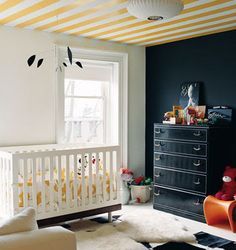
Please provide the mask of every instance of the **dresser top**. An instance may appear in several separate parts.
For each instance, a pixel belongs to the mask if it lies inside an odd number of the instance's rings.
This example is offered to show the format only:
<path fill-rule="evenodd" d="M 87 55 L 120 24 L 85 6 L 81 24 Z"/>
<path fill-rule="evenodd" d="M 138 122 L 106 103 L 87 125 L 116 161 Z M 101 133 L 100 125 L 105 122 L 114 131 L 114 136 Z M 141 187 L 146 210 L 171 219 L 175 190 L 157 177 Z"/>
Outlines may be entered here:
<path fill-rule="evenodd" d="M 196 129 L 204 128 L 204 129 L 213 127 L 215 126 L 209 125 L 189 125 L 173 124 L 168 124 L 158 123 L 154 123 L 154 126 L 160 126 L 169 127 L 184 128 L 198 128 Z"/>
<path fill-rule="evenodd" d="M 154 123 L 155 128 L 156 126 L 161 127 L 178 128 L 196 129 L 212 129 L 212 128 L 216 129 L 231 128 L 231 126 L 229 125 L 220 126 L 210 125 L 189 125 L 173 124 L 168 124 L 158 123 Z"/>

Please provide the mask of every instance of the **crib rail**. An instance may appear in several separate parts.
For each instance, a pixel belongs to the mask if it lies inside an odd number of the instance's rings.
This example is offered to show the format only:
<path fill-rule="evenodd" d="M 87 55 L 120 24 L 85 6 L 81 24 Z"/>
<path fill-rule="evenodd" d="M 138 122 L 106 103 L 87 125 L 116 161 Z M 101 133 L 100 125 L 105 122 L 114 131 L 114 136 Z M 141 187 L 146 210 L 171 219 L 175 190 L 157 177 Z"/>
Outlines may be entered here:
<path fill-rule="evenodd" d="M 120 200 L 119 193 L 119 186 L 120 150 L 119 146 L 111 146 L 107 147 L 85 148 L 76 149 L 76 148 L 41 150 L 37 148 L 37 151 L 31 150 L 7 154 L 11 156 L 7 161 L 0 153 L 0 200 L 0 213 L 7 214 L 11 210 L 14 214 L 26 207 L 31 206 L 35 208 L 37 212 L 37 219 L 44 219 L 56 216 L 72 213 L 118 204 Z M 5 199 L 7 205 L 3 206 Z M 5 179 L 9 180 L 6 185 Z"/>

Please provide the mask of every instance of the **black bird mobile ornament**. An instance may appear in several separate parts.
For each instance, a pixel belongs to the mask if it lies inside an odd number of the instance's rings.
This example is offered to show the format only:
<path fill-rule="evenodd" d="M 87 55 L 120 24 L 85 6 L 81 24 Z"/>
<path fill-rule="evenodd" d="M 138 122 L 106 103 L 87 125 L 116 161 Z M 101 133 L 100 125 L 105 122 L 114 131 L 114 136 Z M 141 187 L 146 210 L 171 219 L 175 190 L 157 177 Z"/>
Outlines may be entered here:
<path fill-rule="evenodd" d="M 30 67 L 35 63 L 36 59 L 36 55 L 35 54 L 31 56 L 30 56 L 27 61 L 28 66 Z M 70 64 L 71 65 L 73 65 L 73 55 L 71 50 L 69 46 L 67 48 L 67 53 Z M 58 68 L 57 66 L 56 71 L 60 70 L 62 73 L 62 66 L 66 67 L 64 68 L 68 67 L 67 63 L 65 62 L 63 62 L 62 65 L 58 65 Z M 37 68 L 38 68 L 43 64 L 44 60 L 45 59 L 41 58 L 37 61 Z M 82 63 L 80 61 L 76 61 L 75 63 L 78 67 L 83 68 Z"/>

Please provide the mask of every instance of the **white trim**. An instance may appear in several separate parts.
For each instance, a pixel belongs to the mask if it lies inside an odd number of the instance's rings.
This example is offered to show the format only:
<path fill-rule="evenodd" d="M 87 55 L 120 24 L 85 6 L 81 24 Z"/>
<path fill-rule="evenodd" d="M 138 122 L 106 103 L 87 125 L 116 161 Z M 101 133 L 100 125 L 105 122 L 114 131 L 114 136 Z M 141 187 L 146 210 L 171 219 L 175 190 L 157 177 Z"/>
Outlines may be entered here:
<path fill-rule="evenodd" d="M 121 167 L 128 167 L 128 54 L 109 51 L 92 50 L 76 48 L 71 48 L 72 52 L 75 51 L 79 55 L 79 59 L 109 62 L 117 62 L 119 65 L 119 134 L 118 143 L 121 149 Z M 61 95 L 65 92 L 61 90 L 61 86 L 63 86 L 62 79 L 64 79 L 64 72 L 59 70 L 56 73 L 56 110 L 56 143 L 61 142 L 64 135 L 60 134 L 64 129 L 64 123 L 62 124 L 64 117 L 64 104 L 63 106 L 64 99 Z M 56 46 L 56 68 L 59 62 L 60 64 L 60 59 L 62 56 L 67 57 L 67 52 L 66 47 L 62 46 Z"/>
<path fill-rule="evenodd" d="M 123 54 L 122 61 L 122 70 L 118 71 L 120 72 L 121 85 L 120 83 L 121 90 L 120 88 L 120 94 L 122 94 L 119 99 L 120 99 L 120 103 L 121 121 L 120 125 L 122 126 L 119 128 L 123 130 L 121 132 L 120 130 L 121 141 L 121 145 L 120 143 L 121 149 L 121 166 L 126 168 L 127 166 L 128 168 L 128 54 Z"/>

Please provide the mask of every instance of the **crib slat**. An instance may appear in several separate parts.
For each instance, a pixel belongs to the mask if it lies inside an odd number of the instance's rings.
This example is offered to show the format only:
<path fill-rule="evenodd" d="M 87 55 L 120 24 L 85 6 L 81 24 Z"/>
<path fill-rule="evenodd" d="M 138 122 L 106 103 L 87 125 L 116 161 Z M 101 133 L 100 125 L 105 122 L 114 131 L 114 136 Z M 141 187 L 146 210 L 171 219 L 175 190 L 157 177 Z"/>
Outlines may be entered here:
<path fill-rule="evenodd" d="M 16 199 L 15 201 L 16 196 L 18 198 L 18 194 L 17 189 L 15 185 L 16 182 L 15 181 L 13 177 L 12 170 L 12 160 L 8 160 L 8 164 L 7 179 L 7 201 L 8 207 L 7 205 L 8 212 L 9 210 L 12 215 L 14 214 L 14 201 L 18 204 L 18 199 Z M 18 207 L 19 206 L 15 207 L 18 208 Z M 16 192 L 16 195 L 15 194 Z"/>
<path fill-rule="evenodd" d="M 3 200 L 4 201 L 6 201 L 6 196 L 5 198 L 6 192 L 6 184 L 5 186 L 6 179 L 5 175 L 6 169 L 7 160 L 5 158 L 3 161 L 3 177 L 2 182 L 3 180 L 3 187 L 2 185 L 3 190 L 2 194 Z M 3 205 L 4 214 L 6 214 L 7 210 L 7 206 L 6 202 L 4 202 Z"/>
<path fill-rule="evenodd" d="M 92 171 L 92 158 L 90 154 L 88 154 L 88 162 L 89 174 L 88 179 L 89 177 L 88 181 L 89 180 L 88 186 L 89 184 L 89 204 L 92 204 L 93 195 L 92 190 L 93 192 L 92 187 L 93 178 Z"/>
<path fill-rule="evenodd" d="M 110 173 L 109 178 L 110 176 L 109 180 L 110 178 L 110 200 L 113 200 L 113 151 L 110 151 L 109 154 L 110 157 L 109 157 Z"/>
<path fill-rule="evenodd" d="M 78 199 L 79 203 L 78 204 L 79 207 L 82 206 L 82 161 L 81 157 L 82 157 L 81 155 L 77 155 L 78 172 L 79 173 L 81 174 L 78 174 Z"/>
<path fill-rule="evenodd" d="M 49 158 L 49 164 L 50 178 L 50 182 L 49 186 L 50 190 L 50 211 L 52 212 L 54 209 L 54 181 L 53 174 L 54 176 L 53 167 L 53 158 L 51 155 Z"/>
<path fill-rule="evenodd" d="M 85 194 L 86 190 L 85 175 L 85 167 L 84 167 L 86 163 L 85 159 L 85 155 L 83 154 L 81 154 L 81 170 L 82 186 L 82 207 L 84 207 L 86 203 L 86 199 L 85 201 L 86 197 Z"/>
<path fill-rule="evenodd" d="M 120 151 L 116 151 L 116 175 L 117 176 L 116 179 L 116 189 L 117 199 L 120 200 L 120 191 L 119 193 L 121 183 L 120 182 L 120 168 L 121 164 L 120 159 Z"/>
<path fill-rule="evenodd" d="M 8 187 L 9 189 L 8 181 L 9 183 L 10 179 L 8 179 L 8 172 L 10 167 L 10 163 L 9 159 L 5 159 L 4 164 L 3 181 L 4 185 L 3 186 L 3 197 L 5 198 L 3 198 L 5 202 L 4 207 L 5 213 L 7 213 L 9 208 L 10 208 L 8 202 L 8 196 L 9 192 Z"/>
<path fill-rule="evenodd" d="M 61 164 L 61 156 L 58 156 L 58 201 L 59 211 L 61 211 L 62 207 L 62 181 L 61 177 L 62 179 Z"/>
<path fill-rule="evenodd" d="M 24 193 L 23 198 L 23 207 L 27 207 L 28 205 L 28 161 L 26 160 L 24 160 L 22 161 L 23 165 L 23 195 Z"/>
<path fill-rule="evenodd" d="M 70 181 L 70 168 L 69 155 L 66 155 L 66 207 L 69 208 L 70 206 L 70 192 L 69 188 L 70 189 L 69 185 Z"/>
<path fill-rule="evenodd" d="M 37 194 L 36 173 L 37 166 L 36 165 L 36 158 L 33 158 L 31 162 L 32 172 L 32 191 L 33 207 L 36 208 L 37 208 Z"/>
<path fill-rule="evenodd" d="M 11 162 L 8 158 L 7 161 L 5 172 L 5 194 L 6 206 L 5 204 L 6 211 L 10 211 L 11 210 L 10 208 L 10 204 L 9 200 L 10 196 L 10 189 L 11 191 L 9 183 L 11 179 L 11 177 L 9 175 L 10 170 L 11 166 Z"/>
<path fill-rule="evenodd" d="M 6 195 L 6 182 L 7 178 L 6 180 L 7 163 L 7 159 L 3 159 L 3 164 L 2 179 L 2 194 L 3 204 L 2 202 L 4 214 L 6 214 L 7 210 Z"/>
<path fill-rule="evenodd" d="M 3 178 L 4 185 L 3 186 L 3 198 L 4 196 L 3 200 L 6 201 L 6 176 L 5 176 L 7 168 L 7 159 L 4 159 Z M 4 206 L 4 210 L 6 213 L 7 209 L 7 205 L 5 201 Z"/>
<path fill-rule="evenodd" d="M 73 182 L 74 190 L 74 208 L 77 208 L 78 206 L 78 185 L 77 170 L 77 155 L 74 154 L 73 157 L 74 174 Z"/>
<path fill-rule="evenodd" d="M 100 181 L 99 170 L 99 157 L 97 153 L 95 155 L 95 165 L 96 173 L 95 177 L 96 181 L 95 179 L 96 185 L 96 204 L 100 203 L 99 202 L 100 187 L 101 179 Z"/>
<path fill-rule="evenodd" d="M 45 169 L 46 163 L 46 158 L 43 159 L 43 161 L 41 157 L 42 174 L 41 172 L 42 176 L 41 174 L 42 188 L 42 192 L 41 196 L 42 202 L 42 212 L 45 213 L 46 211 L 46 203 L 45 199 L 46 201 L 45 194 L 45 177 L 46 173 Z"/>
<path fill-rule="evenodd" d="M 113 176 L 114 176 L 114 180 L 115 192 L 115 198 L 118 199 L 121 197 L 119 195 L 120 191 L 119 193 L 120 188 L 119 184 L 120 180 L 120 170 L 119 165 L 120 167 L 119 162 L 119 156 L 117 151 L 113 151 L 114 156 L 115 154 L 114 160 L 115 161 L 113 161 L 115 165 L 114 166 L 115 172 Z"/>
<path fill-rule="evenodd" d="M 5 162 L 4 175 L 4 181 L 5 179 L 4 183 L 5 181 L 4 188 L 4 200 L 7 201 L 7 196 L 8 192 L 7 187 L 7 174 L 9 165 L 9 161 L 7 158 Z M 5 206 L 5 210 L 6 212 L 8 208 L 7 203 L 6 201 Z"/>
<path fill-rule="evenodd" d="M 107 180 L 106 175 L 106 164 L 107 166 L 106 161 L 106 159 L 105 152 L 103 152 L 101 158 L 101 159 L 103 166 L 103 177 L 102 175 L 103 181 L 102 180 L 103 184 L 103 202 L 104 204 L 107 199 L 106 184 L 106 178 Z"/>
<path fill-rule="evenodd" d="M 9 211 L 11 211 L 11 206 L 10 208 L 11 203 L 10 202 L 10 198 L 14 198 L 12 197 L 11 196 L 11 191 L 10 182 L 12 178 L 11 174 L 10 176 L 11 170 L 11 162 L 8 158 L 7 163 L 6 179 L 6 202 L 7 200 L 6 209 Z"/>
<path fill-rule="evenodd" d="M 1 156 L 0 158 L 0 205 L 1 203 L 0 210 L 0 214 L 3 214 L 4 216 L 5 212 L 4 202 L 3 193 L 3 160 Z"/>
<path fill-rule="evenodd" d="M 9 190 L 11 190 L 9 194 L 9 202 L 10 208 L 8 211 L 8 215 L 9 213 L 13 216 L 19 209 L 19 189 L 18 184 L 20 168 L 20 160 L 18 159 L 16 160 L 14 156 L 12 156 L 10 161 L 9 162 L 9 175 L 10 175 L 8 179 Z"/>

